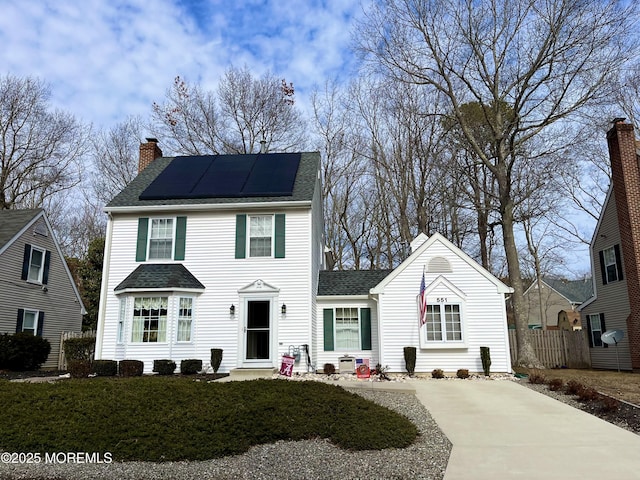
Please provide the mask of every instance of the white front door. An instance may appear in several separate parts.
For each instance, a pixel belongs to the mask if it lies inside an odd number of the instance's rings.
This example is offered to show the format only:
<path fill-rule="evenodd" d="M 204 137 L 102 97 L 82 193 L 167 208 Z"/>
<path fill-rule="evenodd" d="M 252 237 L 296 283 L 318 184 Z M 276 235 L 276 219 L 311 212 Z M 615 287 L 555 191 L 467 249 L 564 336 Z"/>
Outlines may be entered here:
<path fill-rule="evenodd" d="M 245 313 L 244 344 L 244 362 L 247 366 L 264 367 L 268 367 L 272 366 L 272 341 L 271 300 L 247 300 Z"/>

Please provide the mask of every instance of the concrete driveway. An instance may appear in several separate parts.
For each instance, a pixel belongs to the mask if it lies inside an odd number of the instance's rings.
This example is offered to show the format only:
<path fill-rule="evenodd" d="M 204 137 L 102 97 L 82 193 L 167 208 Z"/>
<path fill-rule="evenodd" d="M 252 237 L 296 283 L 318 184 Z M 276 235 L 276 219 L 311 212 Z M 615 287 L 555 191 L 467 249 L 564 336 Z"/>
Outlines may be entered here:
<path fill-rule="evenodd" d="M 640 436 L 634 434 L 523 386 L 511 381 L 411 381 L 418 399 L 424 404 L 453 446 L 444 480 L 524 479 L 565 480 L 609 479 L 624 480 L 640 479 Z"/>

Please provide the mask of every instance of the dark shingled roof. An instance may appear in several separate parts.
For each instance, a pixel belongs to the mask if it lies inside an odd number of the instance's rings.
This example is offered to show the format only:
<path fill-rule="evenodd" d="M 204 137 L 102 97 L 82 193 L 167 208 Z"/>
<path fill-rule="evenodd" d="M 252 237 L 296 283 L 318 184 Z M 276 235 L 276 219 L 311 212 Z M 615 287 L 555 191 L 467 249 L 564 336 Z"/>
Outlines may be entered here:
<path fill-rule="evenodd" d="M 127 289 L 163 289 L 172 288 L 205 289 L 204 285 L 200 282 L 181 264 L 141 264 L 124 280 L 114 289 L 115 292 Z"/>
<path fill-rule="evenodd" d="M 28 223 L 38 214 L 43 210 L 41 209 L 29 209 L 25 210 L 0 210 L 0 249 L 8 242 Z"/>
<path fill-rule="evenodd" d="M 357 295 L 367 295 L 371 289 L 377 285 L 394 270 L 389 269 L 387 270 L 355 270 L 333 271 L 321 271 L 319 277 L 318 296 Z"/>
<path fill-rule="evenodd" d="M 312 201 L 320 165 L 320 152 L 302 152 L 292 194 L 291 196 L 238 197 L 218 198 L 165 199 L 159 200 L 140 200 L 139 196 L 171 162 L 175 157 L 162 157 L 155 160 L 140 173 L 135 179 L 107 204 L 107 210 L 111 207 L 177 205 L 197 204 L 201 205 L 260 202 L 272 202 L 281 201 L 285 202 L 306 201 Z"/>
<path fill-rule="evenodd" d="M 592 279 L 590 278 L 582 280 L 569 280 L 549 278 L 543 278 L 544 282 L 574 304 L 582 304 L 593 295 L 593 286 Z"/>

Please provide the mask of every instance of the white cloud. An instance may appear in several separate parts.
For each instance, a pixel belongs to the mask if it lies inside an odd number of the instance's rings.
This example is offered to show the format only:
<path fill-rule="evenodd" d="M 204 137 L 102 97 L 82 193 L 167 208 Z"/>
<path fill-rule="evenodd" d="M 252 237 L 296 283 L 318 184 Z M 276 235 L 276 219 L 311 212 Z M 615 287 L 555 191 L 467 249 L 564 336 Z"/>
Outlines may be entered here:
<path fill-rule="evenodd" d="M 132 114 L 148 115 L 152 102 L 161 100 L 177 74 L 200 83 L 206 88 L 214 88 L 225 69 L 232 64 L 241 67 L 247 65 L 256 76 L 268 70 L 295 83 L 298 93 L 308 92 L 314 84 L 322 84 L 326 78 L 336 76 L 351 61 L 348 46 L 349 22 L 359 9 L 357 0 L 326 2 L 313 1 L 269 2 L 256 1 L 236 2 L 220 1 L 122 0 L 106 2 L 98 0 L 54 0 L 38 2 L 16 2 L 0 0 L 0 63 L 3 73 L 37 76 L 51 84 L 53 105 L 71 112 L 84 121 L 106 127 Z"/>

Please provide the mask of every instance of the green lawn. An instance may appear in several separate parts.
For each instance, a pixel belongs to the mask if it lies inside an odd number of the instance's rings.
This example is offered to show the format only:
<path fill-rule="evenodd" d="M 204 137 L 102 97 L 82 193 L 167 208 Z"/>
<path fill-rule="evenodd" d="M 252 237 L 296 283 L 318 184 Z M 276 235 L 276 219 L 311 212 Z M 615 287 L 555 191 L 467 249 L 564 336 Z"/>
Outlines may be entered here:
<path fill-rule="evenodd" d="M 222 383 L 197 382 L 188 377 L 98 378 L 82 380 L 65 380 L 52 383 L 17 383 L 0 380 L 0 450 L 12 452 L 65 452 L 112 453 L 114 460 L 176 461 L 181 460 L 201 460 L 241 453 L 253 445 L 283 440 L 327 438 L 342 448 L 360 450 L 406 447 L 414 441 L 417 435 L 416 427 L 404 417 L 335 386 L 314 382 L 296 382 L 281 380 L 262 380 Z"/>

